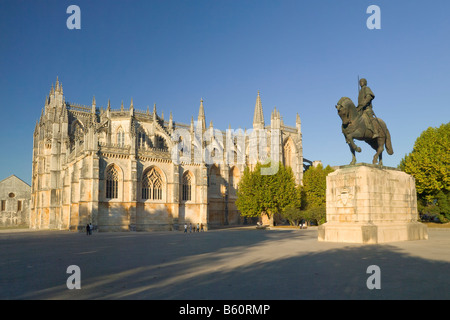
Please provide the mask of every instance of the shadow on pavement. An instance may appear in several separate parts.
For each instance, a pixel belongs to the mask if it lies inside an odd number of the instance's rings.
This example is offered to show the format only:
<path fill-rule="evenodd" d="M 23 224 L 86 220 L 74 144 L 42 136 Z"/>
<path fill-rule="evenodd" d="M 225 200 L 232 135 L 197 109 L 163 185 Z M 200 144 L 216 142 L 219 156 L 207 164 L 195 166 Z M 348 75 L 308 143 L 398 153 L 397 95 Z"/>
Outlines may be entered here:
<path fill-rule="evenodd" d="M 0 247 L 2 258 L 0 265 L 0 299 L 191 299 L 199 300 L 234 299 L 245 300 L 278 299 L 282 300 L 303 299 L 450 299 L 448 271 L 450 267 L 449 261 L 425 259 L 395 244 L 375 245 L 338 244 L 318 242 L 316 230 L 289 230 L 275 231 L 240 229 L 228 229 L 201 233 L 185 234 L 178 232 L 130 233 L 96 233 L 90 237 L 79 233 L 57 232 L 46 232 L 8 235 L 2 234 Z M 68 290 L 66 280 L 71 275 L 65 272 L 69 265 L 78 265 L 81 270 L 81 290 Z M 368 290 L 366 283 L 369 276 L 366 269 L 371 265 L 378 265 L 381 271 L 381 289 Z M 429 246 L 432 250 L 433 240 L 418 242 L 417 247 Z M 407 246 L 414 249 L 415 243 Z"/>

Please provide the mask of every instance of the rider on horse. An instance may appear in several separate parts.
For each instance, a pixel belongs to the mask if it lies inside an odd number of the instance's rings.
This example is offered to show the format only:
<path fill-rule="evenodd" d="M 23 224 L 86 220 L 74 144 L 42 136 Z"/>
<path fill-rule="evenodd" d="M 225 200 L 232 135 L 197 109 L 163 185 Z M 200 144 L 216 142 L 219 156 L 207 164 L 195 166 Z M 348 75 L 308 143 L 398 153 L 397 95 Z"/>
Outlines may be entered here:
<path fill-rule="evenodd" d="M 358 98 L 358 102 L 357 111 L 362 115 L 367 128 L 373 132 L 372 140 L 380 136 L 379 135 L 373 122 L 377 120 L 374 117 L 372 106 L 372 101 L 375 97 L 372 91 L 367 85 L 367 80 L 363 78 L 359 80 L 361 88 L 359 92 Z"/>

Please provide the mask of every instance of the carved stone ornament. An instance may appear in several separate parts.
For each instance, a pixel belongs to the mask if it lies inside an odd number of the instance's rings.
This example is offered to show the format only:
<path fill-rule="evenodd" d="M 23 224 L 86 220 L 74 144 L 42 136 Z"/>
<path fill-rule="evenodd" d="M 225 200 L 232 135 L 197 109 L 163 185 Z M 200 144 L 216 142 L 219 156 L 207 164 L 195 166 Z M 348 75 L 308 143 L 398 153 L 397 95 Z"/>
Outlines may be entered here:
<path fill-rule="evenodd" d="M 343 188 L 338 196 L 338 198 L 342 203 L 345 207 L 347 205 L 348 201 L 352 199 L 353 198 L 353 194 L 352 194 L 350 189 L 348 188 Z"/>

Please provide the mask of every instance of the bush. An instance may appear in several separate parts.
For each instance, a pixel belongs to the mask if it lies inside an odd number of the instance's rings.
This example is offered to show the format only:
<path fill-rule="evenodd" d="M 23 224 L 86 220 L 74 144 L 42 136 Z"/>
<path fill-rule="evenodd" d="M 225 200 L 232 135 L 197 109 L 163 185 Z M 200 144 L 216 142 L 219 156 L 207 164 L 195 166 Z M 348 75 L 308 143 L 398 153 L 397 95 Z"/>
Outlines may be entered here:
<path fill-rule="evenodd" d="M 317 224 L 318 225 L 322 224 L 326 222 L 326 209 L 325 205 L 321 205 L 319 206 L 310 208 L 310 209 L 305 210 L 305 216 L 308 217 L 309 222 L 314 220 Z"/>
<path fill-rule="evenodd" d="M 299 225 L 299 224 L 303 217 L 304 218 L 301 210 L 291 205 L 285 208 L 284 209 L 282 213 L 282 217 L 288 220 L 290 224 L 291 225 L 295 226 Z"/>

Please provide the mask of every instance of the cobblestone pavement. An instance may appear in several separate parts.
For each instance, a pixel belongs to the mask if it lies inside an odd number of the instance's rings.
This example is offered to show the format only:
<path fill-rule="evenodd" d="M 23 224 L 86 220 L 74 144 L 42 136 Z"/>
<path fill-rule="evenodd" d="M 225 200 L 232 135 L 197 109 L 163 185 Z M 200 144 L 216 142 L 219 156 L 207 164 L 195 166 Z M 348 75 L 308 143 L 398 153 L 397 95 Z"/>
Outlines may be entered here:
<path fill-rule="evenodd" d="M 198 233 L 186 234 L 182 232 L 156 232 L 98 233 L 88 236 L 84 233 L 61 231 L 40 231 L 8 230 L 0 232 L 0 299 L 172 299 L 203 300 L 229 299 L 250 300 L 269 299 L 273 300 L 312 299 L 450 299 L 450 279 L 447 274 L 450 269 L 450 230 L 429 229 L 429 240 L 370 245 L 317 242 L 317 230 L 280 229 L 258 230 L 254 228 L 231 228 Z M 68 290 L 67 281 L 72 274 L 67 272 L 67 268 L 73 264 L 80 268 L 81 289 Z M 368 289 L 367 282 L 371 274 L 367 272 L 370 265 L 378 265 L 380 289 Z"/>

